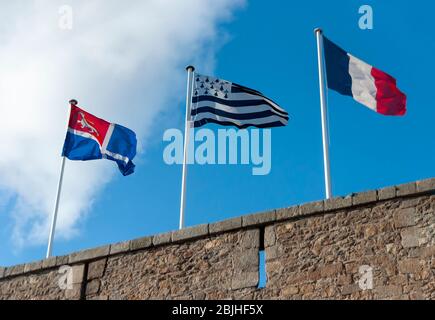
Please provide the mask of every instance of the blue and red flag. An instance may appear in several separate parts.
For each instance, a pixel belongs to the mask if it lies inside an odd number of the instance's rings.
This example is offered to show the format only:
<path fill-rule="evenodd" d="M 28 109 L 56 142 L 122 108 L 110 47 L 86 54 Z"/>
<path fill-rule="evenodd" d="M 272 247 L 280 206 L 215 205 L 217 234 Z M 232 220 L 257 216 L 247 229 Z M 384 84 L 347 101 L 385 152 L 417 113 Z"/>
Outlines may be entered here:
<path fill-rule="evenodd" d="M 348 53 L 327 38 L 323 37 L 328 87 L 329 88 L 338 92 L 341 94 L 351 96 L 358 102 L 378 113 L 385 115 L 389 115 L 400 116 L 406 114 L 406 95 L 399 90 L 396 83 L 396 79 L 382 71 L 372 66 Z"/>
<path fill-rule="evenodd" d="M 116 162 L 121 172 L 125 176 L 134 172 L 135 166 L 132 161 L 136 154 L 137 139 L 133 131 L 118 124 L 110 123 L 91 114 L 78 107 L 76 100 L 71 100 L 71 110 L 67 133 L 63 148 L 62 156 L 64 156 L 71 160 L 81 160 L 108 159 Z"/>

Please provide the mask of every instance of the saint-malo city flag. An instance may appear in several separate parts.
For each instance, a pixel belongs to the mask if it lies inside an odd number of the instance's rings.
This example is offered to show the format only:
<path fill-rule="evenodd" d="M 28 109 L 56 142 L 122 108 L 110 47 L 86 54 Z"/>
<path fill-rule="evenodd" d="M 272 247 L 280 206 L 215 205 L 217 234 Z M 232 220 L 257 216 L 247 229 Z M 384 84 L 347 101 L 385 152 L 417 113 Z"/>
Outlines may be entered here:
<path fill-rule="evenodd" d="M 249 127 L 267 128 L 283 126 L 287 125 L 289 117 L 287 112 L 274 102 L 258 91 L 224 80 L 213 77 L 197 74 L 195 74 L 192 101 L 191 115 L 194 127 L 200 127 L 208 123 L 213 123 L 226 126 L 235 126 L 241 129 Z"/>
<path fill-rule="evenodd" d="M 382 71 L 364 62 L 348 53 L 325 37 L 323 37 L 328 87 L 329 88 L 338 92 L 341 94 L 351 96 L 358 102 L 376 112 L 384 115 L 401 116 L 406 113 L 406 95 L 399 90 L 396 84 L 396 79 Z"/>
<path fill-rule="evenodd" d="M 91 114 L 78 107 L 76 100 L 71 100 L 71 110 L 67 133 L 63 148 L 62 155 L 71 160 L 82 160 L 107 159 L 115 161 L 118 165 L 119 169 L 124 176 L 128 175 L 134 172 L 134 165 L 132 161 L 136 154 L 137 139 L 133 131 L 118 124 L 110 123 Z"/>

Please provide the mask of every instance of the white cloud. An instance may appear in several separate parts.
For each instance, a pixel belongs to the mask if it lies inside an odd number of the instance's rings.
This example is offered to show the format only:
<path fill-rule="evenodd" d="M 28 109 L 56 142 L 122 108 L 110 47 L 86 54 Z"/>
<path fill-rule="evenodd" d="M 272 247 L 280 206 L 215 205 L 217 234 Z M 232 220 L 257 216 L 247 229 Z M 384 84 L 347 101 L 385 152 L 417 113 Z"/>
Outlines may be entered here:
<path fill-rule="evenodd" d="M 127 2 L 102 0 L 40 1 L 13 2 L 1 0 L 0 7 L 0 114 L 2 121 L 0 128 L 0 193 L 16 194 L 12 216 L 14 220 L 13 238 L 18 247 L 25 243 L 39 244 L 46 241 L 58 175 L 61 149 L 65 133 L 67 102 L 70 98 L 77 98 L 80 105 L 96 115 L 129 127 L 136 131 L 144 147 L 154 118 L 171 105 L 176 107 L 184 94 L 185 64 L 192 61 L 208 72 L 213 66 L 213 55 L 223 35 L 219 33 L 218 23 L 231 17 L 231 13 L 242 4 L 242 0 L 131 0 Z M 57 235 L 67 238 L 77 234 L 77 223 L 87 212 L 101 187 L 112 178 L 106 174 L 113 171 L 114 163 L 108 161 L 74 162 L 69 161 L 66 168 L 61 210 L 57 227 Z M 59 7 L 70 4 L 73 10 L 73 30 L 59 29 Z"/>

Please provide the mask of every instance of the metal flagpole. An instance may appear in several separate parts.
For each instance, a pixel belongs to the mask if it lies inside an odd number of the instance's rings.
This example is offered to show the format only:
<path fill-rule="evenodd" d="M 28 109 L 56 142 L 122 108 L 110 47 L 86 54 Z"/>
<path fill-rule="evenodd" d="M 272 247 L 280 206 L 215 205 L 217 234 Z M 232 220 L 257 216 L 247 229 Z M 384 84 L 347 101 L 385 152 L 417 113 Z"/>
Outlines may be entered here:
<path fill-rule="evenodd" d="M 46 259 L 50 257 L 52 253 L 52 245 L 54 237 L 55 230 L 57 218 L 59 203 L 61 193 L 64 171 L 64 170 L 66 159 L 63 155 L 61 159 L 60 174 L 57 187 L 57 192 L 55 202 L 54 209 L 52 217 L 50 232 L 49 236 L 48 245 L 46 256 Z M 70 117 L 71 108 L 69 108 L 67 122 L 67 129 Z M 68 102 L 72 105 L 76 105 L 77 101 L 73 99 Z"/>
<path fill-rule="evenodd" d="M 331 198 L 332 194 L 331 187 L 330 170 L 329 149 L 329 135 L 327 121 L 327 105 L 325 91 L 324 67 L 323 54 L 323 37 L 321 28 L 316 28 L 314 32 L 316 36 L 317 44 L 318 65 L 320 96 L 322 131 L 323 151 L 324 169 L 325 185 L 326 197 L 327 199 Z"/>
<path fill-rule="evenodd" d="M 60 175 L 57 188 L 57 193 L 55 202 L 54 211 L 52 216 L 52 220 L 51 225 L 49 237 L 46 258 L 50 258 L 52 251 L 52 244 L 54 236 L 55 228 L 56 223 L 60 197 L 62 185 L 64 170 L 65 162 L 65 158 L 66 157 L 62 156 L 61 164 Z"/>
<path fill-rule="evenodd" d="M 190 114 L 192 97 L 193 75 L 195 68 L 192 66 L 187 66 L 186 70 L 188 74 L 187 81 L 186 107 L 185 123 L 184 144 L 183 166 L 182 175 L 181 197 L 180 206 L 180 215 L 179 228 L 182 229 L 184 228 L 185 200 L 186 196 L 186 185 L 187 167 L 188 155 L 189 141 L 191 122 L 191 116 Z"/>

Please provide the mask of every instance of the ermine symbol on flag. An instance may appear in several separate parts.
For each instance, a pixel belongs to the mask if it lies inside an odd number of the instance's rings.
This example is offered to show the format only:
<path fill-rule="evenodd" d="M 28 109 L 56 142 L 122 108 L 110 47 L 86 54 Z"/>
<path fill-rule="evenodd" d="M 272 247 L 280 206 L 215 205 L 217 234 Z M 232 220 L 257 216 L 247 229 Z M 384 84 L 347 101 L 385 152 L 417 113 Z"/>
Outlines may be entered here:
<path fill-rule="evenodd" d="M 82 129 L 86 129 L 85 128 L 89 129 L 90 133 L 95 133 L 98 137 L 99 135 L 98 131 L 90 124 L 94 124 L 93 123 L 89 121 L 89 122 L 87 121 L 85 116 L 83 112 L 79 111 L 81 112 L 78 113 L 81 118 L 76 122 L 80 123 Z"/>

